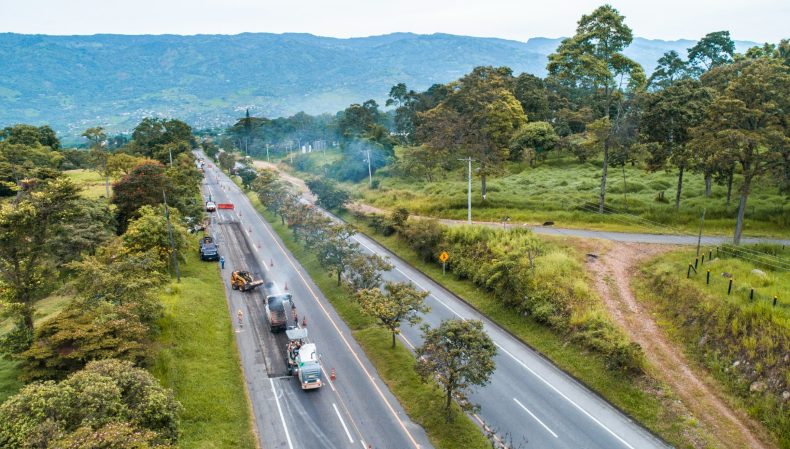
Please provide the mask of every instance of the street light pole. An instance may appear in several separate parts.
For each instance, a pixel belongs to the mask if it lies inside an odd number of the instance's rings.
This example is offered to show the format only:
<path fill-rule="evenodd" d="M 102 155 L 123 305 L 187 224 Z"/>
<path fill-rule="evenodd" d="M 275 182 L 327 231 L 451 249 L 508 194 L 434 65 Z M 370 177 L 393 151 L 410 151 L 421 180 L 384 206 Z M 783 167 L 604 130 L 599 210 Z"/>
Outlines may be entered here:
<path fill-rule="evenodd" d="M 373 189 L 372 188 L 372 172 L 371 167 L 370 152 L 368 149 L 368 159 L 369 177 L 369 188 Z"/>
<path fill-rule="evenodd" d="M 175 267 L 177 278 L 177 282 L 180 283 L 180 274 L 178 262 L 177 257 L 176 246 L 175 248 L 172 232 L 168 208 L 167 204 L 165 191 L 163 189 L 163 194 L 165 209 L 165 213 L 168 225 L 169 237 L 172 249 Z"/>

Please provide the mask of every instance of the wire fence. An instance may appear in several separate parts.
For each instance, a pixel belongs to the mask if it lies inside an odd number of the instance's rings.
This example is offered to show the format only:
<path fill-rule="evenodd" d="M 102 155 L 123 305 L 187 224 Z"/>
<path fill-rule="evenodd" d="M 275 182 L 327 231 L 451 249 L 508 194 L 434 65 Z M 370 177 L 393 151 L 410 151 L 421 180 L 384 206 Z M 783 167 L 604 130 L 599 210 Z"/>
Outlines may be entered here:
<path fill-rule="evenodd" d="M 707 248 L 707 251 L 703 252 L 701 257 L 695 257 L 685 270 L 686 278 L 693 278 L 705 283 L 706 287 L 713 293 L 721 295 L 727 294 L 728 299 L 743 303 L 767 307 L 780 311 L 784 314 L 790 313 L 790 303 L 787 298 L 780 298 L 776 291 L 771 291 L 769 287 L 752 286 L 748 281 L 737 277 L 733 273 L 713 271 L 711 265 L 713 259 L 706 259 L 705 255 L 717 257 L 725 255 L 720 249 L 712 248 Z M 760 274 L 753 274 L 759 277 L 764 275 Z"/>
<path fill-rule="evenodd" d="M 758 267 L 768 269 L 780 275 L 790 272 L 790 249 L 786 249 L 786 245 L 774 245 L 770 248 L 777 254 L 765 252 L 746 245 L 736 245 L 726 242 L 711 245 L 704 242 L 706 237 L 631 214 L 605 205 L 603 214 L 610 220 L 637 228 L 649 233 L 663 235 L 665 240 L 680 244 L 696 244 L 701 241 L 699 255 L 691 256 L 688 266 L 683 268 L 684 273 L 677 274 L 702 281 L 712 293 L 725 295 L 729 300 L 767 310 L 769 314 L 775 311 L 790 316 L 790 300 L 781 296 L 775 288 L 750 285 L 746 274 L 740 272 L 737 277 L 730 273 L 713 271 L 712 262 L 717 258 L 735 258 L 747 261 Z M 580 210 L 599 213 L 598 202 L 585 202 L 575 206 Z M 621 240 L 616 233 L 604 232 L 599 233 L 608 236 L 613 240 Z M 760 278 L 763 274 L 750 273 Z"/>

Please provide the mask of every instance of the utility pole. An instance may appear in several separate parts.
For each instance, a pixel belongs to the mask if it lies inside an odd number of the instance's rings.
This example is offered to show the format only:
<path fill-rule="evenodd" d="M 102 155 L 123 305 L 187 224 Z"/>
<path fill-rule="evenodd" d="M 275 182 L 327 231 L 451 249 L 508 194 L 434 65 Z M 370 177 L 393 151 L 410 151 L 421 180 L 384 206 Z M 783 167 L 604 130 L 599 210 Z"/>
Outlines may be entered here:
<path fill-rule="evenodd" d="M 165 213 L 167 220 L 168 225 L 169 237 L 172 249 L 175 267 L 177 278 L 177 282 L 180 283 L 180 274 L 179 267 L 177 259 L 177 251 L 175 247 L 173 238 L 171 225 L 165 191 L 163 189 L 163 195 L 165 207 L 166 212 Z"/>
<path fill-rule="evenodd" d="M 267 142 L 266 146 L 267 162 L 269 162 L 269 145 Z"/>
<path fill-rule="evenodd" d="M 470 157 L 463 159 L 456 159 L 462 161 L 468 161 L 468 224 L 472 224 L 471 215 L 471 205 L 472 201 L 471 192 L 471 162 L 474 160 Z"/>
<path fill-rule="evenodd" d="M 368 147 L 367 152 L 367 158 L 369 173 L 369 188 L 373 189 L 372 188 L 372 174 L 371 165 L 370 154 L 370 150 Z"/>
<path fill-rule="evenodd" d="M 171 169 L 173 166 L 172 153 L 172 149 L 169 149 L 170 161 Z"/>
<path fill-rule="evenodd" d="M 703 209 L 703 213 L 702 215 L 700 228 L 698 240 L 698 244 L 696 254 L 697 257 L 699 257 L 700 248 L 701 242 L 701 238 L 703 230 L 704 220 L 706 209 Z"/>

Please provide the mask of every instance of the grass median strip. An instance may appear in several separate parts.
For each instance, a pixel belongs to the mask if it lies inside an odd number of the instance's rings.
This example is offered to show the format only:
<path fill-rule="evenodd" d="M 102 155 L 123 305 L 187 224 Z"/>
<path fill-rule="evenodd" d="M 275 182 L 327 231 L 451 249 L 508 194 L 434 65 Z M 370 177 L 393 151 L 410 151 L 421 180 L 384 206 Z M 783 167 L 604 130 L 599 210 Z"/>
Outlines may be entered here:
<path fill-rule="evenodd" d="M 199 261 L 195 251 L 186 251 L 186 263 L 181 265 L 181 284 L 170 284 L 170 292 L 163 292 L 161 298 L 167 315 L 159 321 L 162 331 L 157 340 L 159 346 L 152 372 L 165 386 L 173 389 L 176 397 L 184 407 L 181 417 L 182 434 L 179 443 L 179 447 L 242 448 L 255 448 L 257 444 L 253 428 L 251 408 L 245 387 L 238 351 L 225 297 L 225 293 L 216 264 Z"/>
<path fill-rule="evenodd" d="M 409 417 L 424 428 L 433 445 L 438 448 L 485 448 L 491 446 L 477 426 L 457 409 L 455 413 L 458 417 L 453 424 L 445 423 L 442 408 L 444 404 L 442 395 L 431 383 L 423 383 L 413 368 L 416 359 L 402 344 L 398 344 L 395 349 L 390 348 L 391 340 L 388 332 L 377 326 L 374 319 L 362 315 L 357 305 L 348 299 L 348 294 L 342 287 L 338 287 L 334 277 L 329 278 L 319 265 L 314 255 L 293 240 L 290 230 L 281 223 L 280 219 L 264 209 L 254 195 L 248 195 L 253 205 L 273 227 L 289 249 L 307 271 L 338 313 L 352 330 L 353 335 L 377 370 L 378 374 L 403 406 Z"/>

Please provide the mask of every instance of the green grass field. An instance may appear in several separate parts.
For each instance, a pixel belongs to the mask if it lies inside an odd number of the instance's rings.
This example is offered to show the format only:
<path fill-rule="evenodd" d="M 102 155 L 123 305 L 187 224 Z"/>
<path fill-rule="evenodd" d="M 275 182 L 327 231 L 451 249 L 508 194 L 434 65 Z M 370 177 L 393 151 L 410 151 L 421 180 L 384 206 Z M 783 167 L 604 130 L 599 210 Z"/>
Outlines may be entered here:
<path fill-rule="evenodd" d="M 249 194 L 252 203 L 273 226 L 288 248 L 301 263 L 341 317 L 351 329 L 355 338 L 376 368 L 378 374 L 398 399 L 411 419 L 424 428 L 434 446 L 438 448 L 485 448 L 491 446 L 477 426 L 469 419 L 460 415 L 460 410 L 455 410 L 458 417 L 453 424 L 445 424 L 442 408 L 443 404 L 442 394 L 430 384 L 421 383 L 413 368 L 415 358 L 400 341 L 395 349 L 391 349 L 391 338 L 389 333 L 376 325 L 375 319 L 360 314 L 359 306 L 349 299 L 347 292 L 336 284 L 336 278 L 327 277 L 325 272 L 318 264 L 315 255 L 293 240 L 291 231 L 276 217 L 262 207 L 255 195 Z"/>
<path fill-rule="evenodd" d="M 612 214 L 599 215 L 596 209 L 583 206 L 585 202 L 593 202 L 597 207 L 600 188 L 601 160 L 596 159 L 583 164 L 573 157 L 553 156 L 532 169 L 527 164 L 509 163 L 505 176 L 487 179 L 487 205 L 481 205 L 480 178 L 474 178 L 472 185 L 472 219 L 476 221 L 500 221 L 508 215 L 511 223 L 541 224 L 549 220 L 561 227 L 652 233 L 657 230 L 627 224 Z M 705 197 L 703 175 L 685 172 L 680 209 L 674 210 L 678 171 L 649 173 L 638 165 L 625 167 L 627 199 L 625 195 L 622 168 L 610 168 L 608 172 L 606 204 L 617 210 L 693 233 L 698 230 L 702 209 L 706 208 L 705 229 L 708 235 L 732 236 L 735 228 L 735 219 L 740 198 L 738 191 L 740 176 L 736 174 L 730 204 L 726 202 L 727 187 L 713 184 L 711 197 Z M 412 214 L 451 219 L 467 219 L 467 192 L 466 167 L 458 167 L 454 170 L 440 174 L 437 181 L 430 183 L 422 179 L 403 178 L 390 165 L 373 175 L 380 183 L 379 189 L 369 190 L 367 179 L 355 184 L 346 183 L 355 200 L 390 211 L 399 206 L 406 207 Z M 790 204 L 788 198 L 763 182 L 752 186 L 746 210 L 744 236 L 759 237 L 790 237 Z M 316 173 L 320 173 L 324 158 L 319 152 L 309 155 L 315 159 Z M 664 193 L 664 201 L 659 201 L 659 192 Z M 396 148 L 396 154 L 402 155 L 402 148 Z"/>
<path fill-rule="evenodd" d="M 224 290 L 217 264 L 199 261 L 195 251 L 185 251 L 186 263 L 181 265 L 181 283 L 171 283 L 169 292 L 160 294 L 167 315 L 159 321 L 163 333 L 157 338 L 158 350 L 155 363 L 151 370 L 163 385 L 173 389 L 176 397 L 184 407 L 181 419 L 182 434 L 178 446 L 185 448 L 256 448 L 257 440 L 253 430 L 251 407 L 248 399 L 233 329 L 229 314 Z"/>
<path fill-rule="evenodd" d="M 87 198 L 93 199 L 97 199 L 103 196 L 106 197 L 106 190 L 105 179 L 95 171 L 79 169 L 64 171 L 76 184 L 84 189 L 82 195 Z M 110 195 L 112 195 L 112 183 L 116 181 L 117 177 L 111 177 L 109 181 L 110 183 Z"/>

